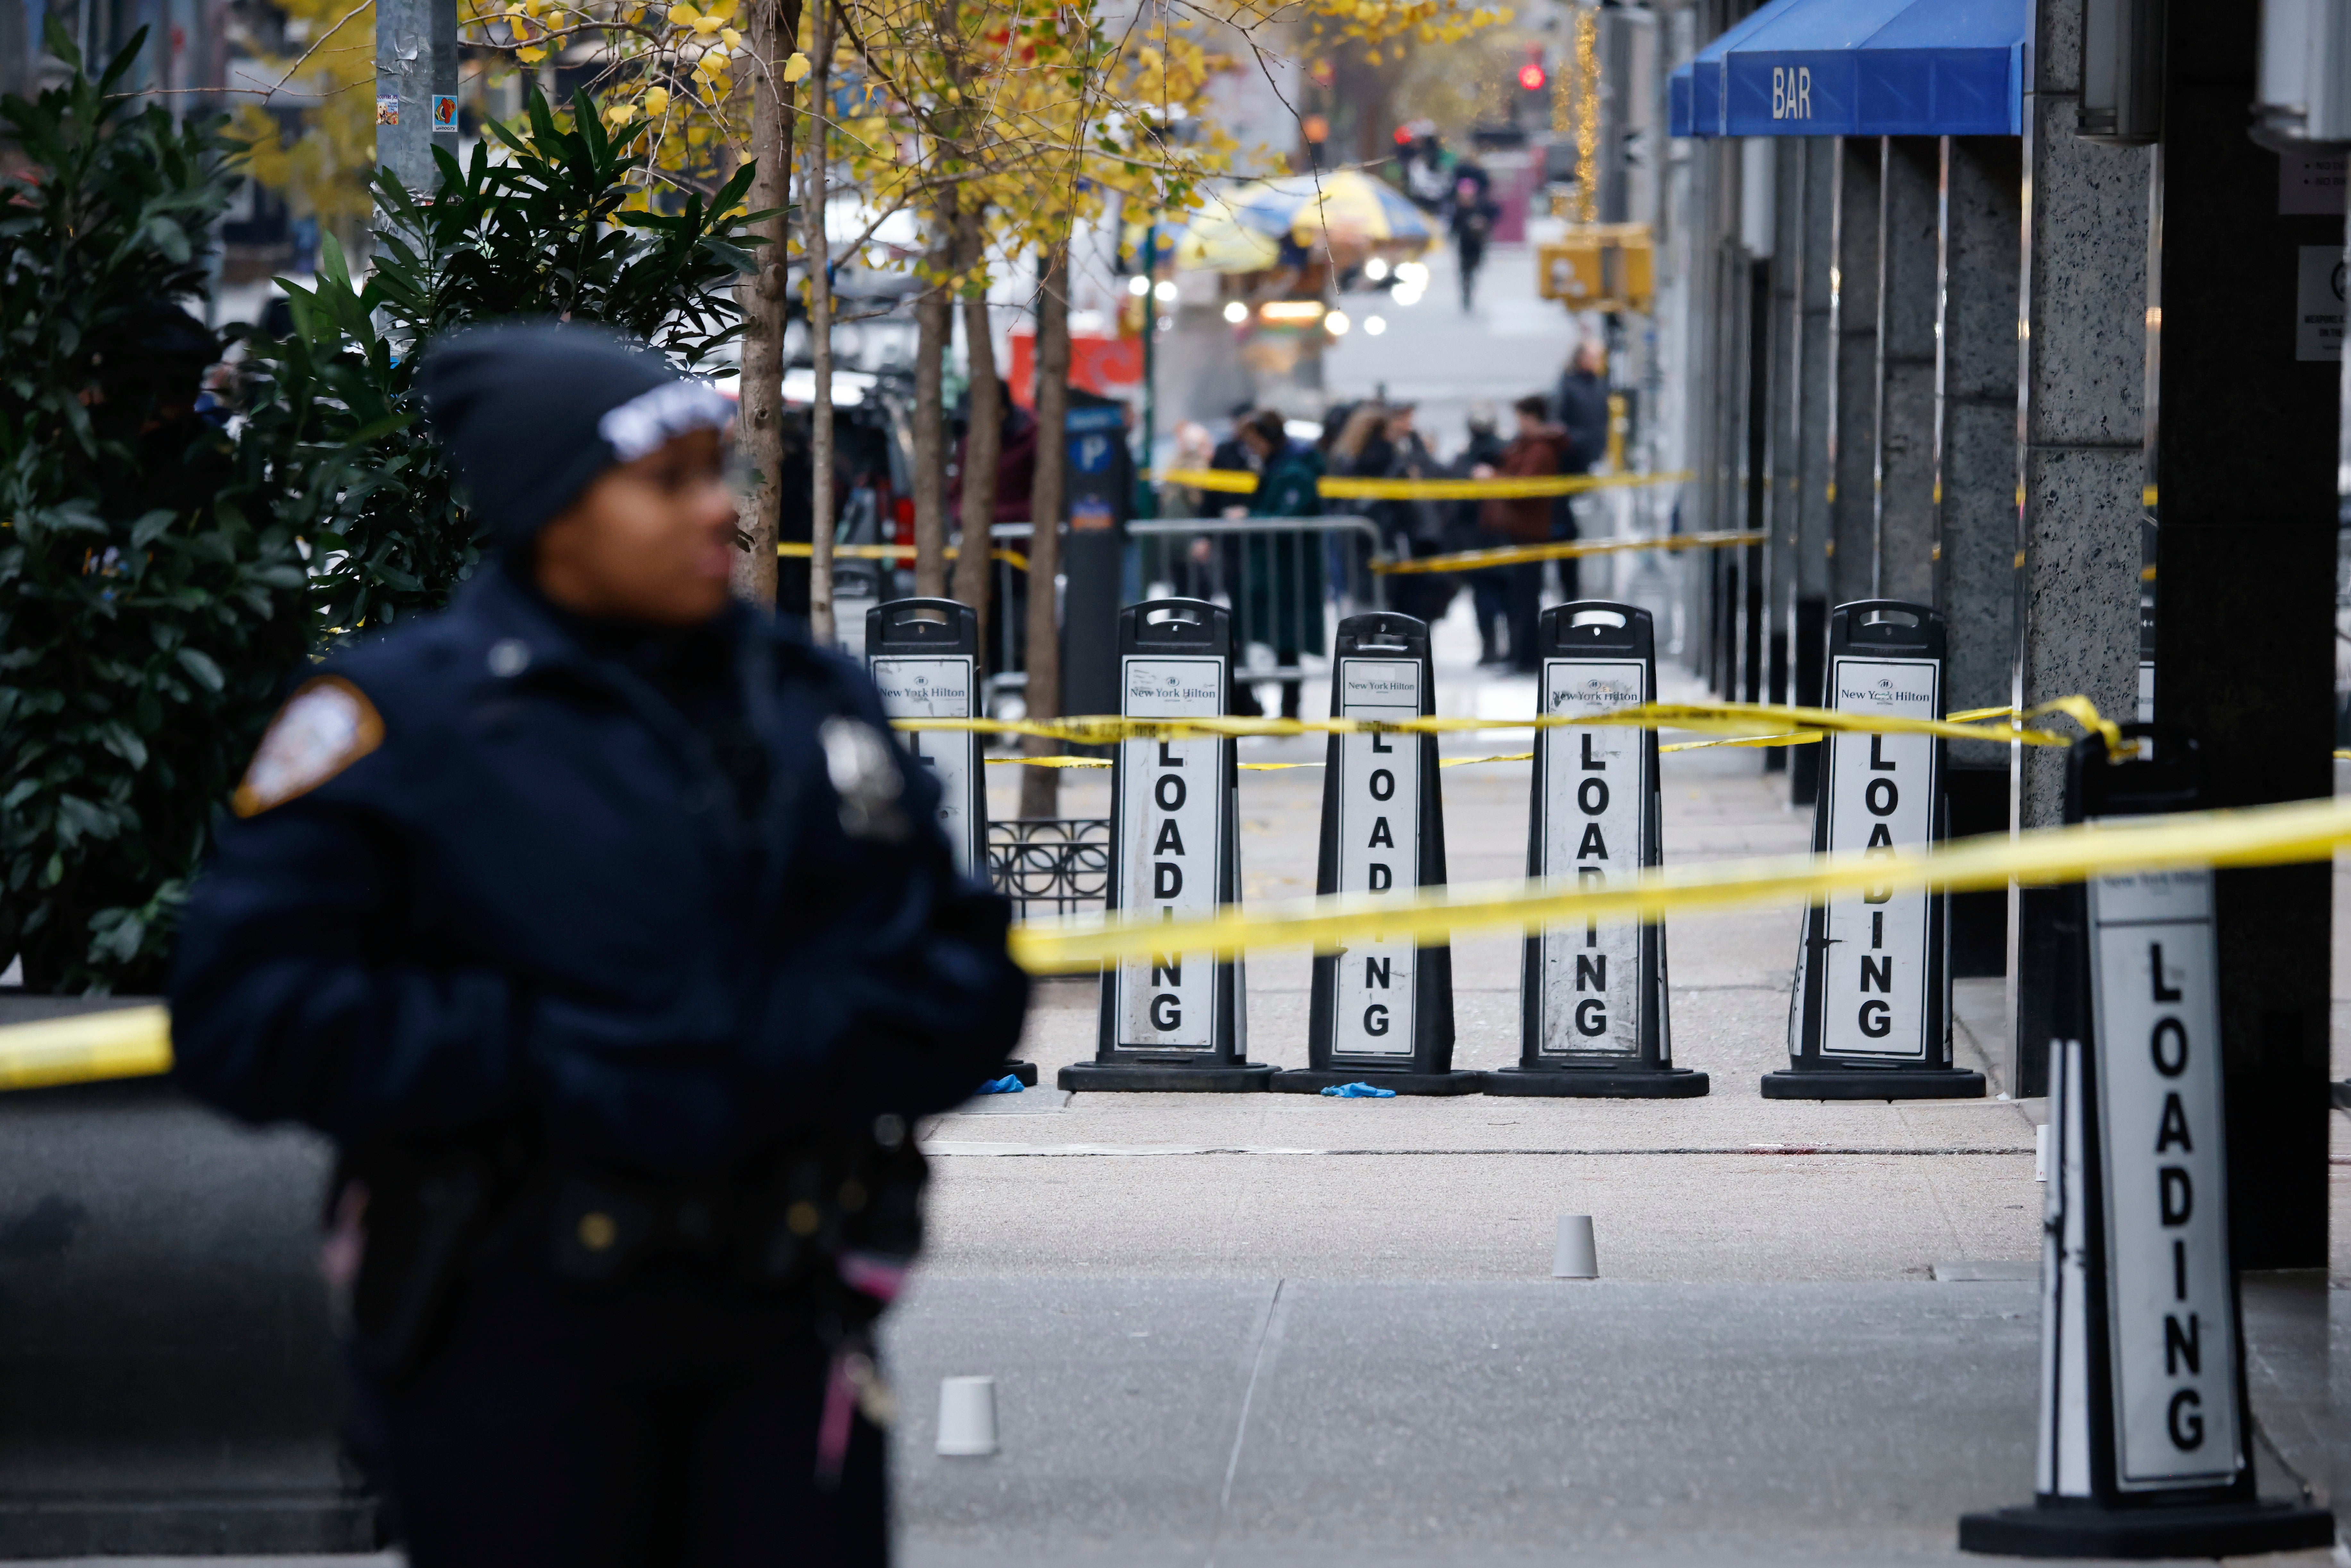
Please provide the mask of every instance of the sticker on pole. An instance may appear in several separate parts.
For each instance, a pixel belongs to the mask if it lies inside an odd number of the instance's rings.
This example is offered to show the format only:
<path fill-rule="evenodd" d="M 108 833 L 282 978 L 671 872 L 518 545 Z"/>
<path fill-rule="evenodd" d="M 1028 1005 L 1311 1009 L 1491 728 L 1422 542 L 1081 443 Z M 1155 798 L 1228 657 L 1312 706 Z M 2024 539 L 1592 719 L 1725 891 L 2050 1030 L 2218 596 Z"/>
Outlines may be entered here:
<path fill-rule="evenodd" d="M 984 853 L 971 812 L 976 770 L 981 764 L 977 734 L 967 731 L 908 731 L 900 735 L 913 757 L 931 772 L 942 793 L 937 819 L 956 855 L 957 869 L 969 878 L 984 873 Z M 871 674 L 890 718 L 973 718 L 974 660 L 968 655 L 877 655 L 870 661 Z"/>
<path fill-rule="evenodd" d="M 1210 737 L 1187 740 L 1122 740 L 1118 836 L 1121 908 L 1156 921 L 1209 915 L 1217 906 L 1221 845 L 1224 740 Z M 1209 950 L 1160 953 L 1120 961 L 1117 977 L 1117 1044 L 1126 1049 L 1214 1049 L 1217 958 Z M 1123 713 L 1134 717 L 1204 717 L 1223 711 L 1221 659 L 1127 655 L 1123 659 Z"/>
<path fill-rule="evenodd" d="M 1825 944 L 1817 960 L 1823 966 L 1822 1056 L 1923 1061 L 1930 1055 L 1928 992 L 1932 891 L 1921 888 L 1905 893 L 1874 888 L 1825 900 Z M 1833 853 L 1890 854 L 1929 842 L 1935 824 L 1937 741 L 1930 734 L 1836 734 L 1830 737 L 1827 850 Z M 1846 713 L 1929 719 L 1939 716 L 1939 667 L 1937 661 L 1839 657 L 1831 664 L 1831 706 Z"/>
<path fill-rule="evenodd" d="M 2234 1303 L 2227 1232 L 2223 1113 L 2211 873 L 2191 871 L 2093 880 L 2088 887 L 2106 1224 L 2117 1485 L 2127 1491 L 2232 1482 L 2243 1464 L 2237 1422 Z"/>
<path fill-rule="evenodd" d="M 1339 893 L 1389 894 L 1415 887 L 1419 862 L 1419 741 L 1409 735 L 1350 734 L 1341 737 L 1338 886 Z M 1337 999 L 1332 1051 L 1334 1055 L 1409 1057 L 1414 1051 L 1416 946 L 1408 937 L 1372 936 L 1350 939 L 1337 955 Z M 1348 718 L 1408 720 L 1420 716 L 1420 665 L 1416 660 L 1349 658 L 1341 661 L 1341 716 Z"/>
<path fill-rule="evenodd" d="M 1643 867 L 1644 731 L 1634 727 L 1557 727 L 1541 732 L 1545 789 L 1541 808 L 1542 873 L 1551 878 L 1573 877 L 1581 887 L 1601 888 L 1635 878 Z M 1641 1051 L 1641 923 L 1634 917 L 1604 917 L 1546 925 L 1541 939 L 1540 1042 L 1542 1055 L 1635 1058 Z M 1544 666 L 1543 713 L 1578 716 L 1635 706 L 1647 699 L 1643 661 L 1553 660 Z"/>

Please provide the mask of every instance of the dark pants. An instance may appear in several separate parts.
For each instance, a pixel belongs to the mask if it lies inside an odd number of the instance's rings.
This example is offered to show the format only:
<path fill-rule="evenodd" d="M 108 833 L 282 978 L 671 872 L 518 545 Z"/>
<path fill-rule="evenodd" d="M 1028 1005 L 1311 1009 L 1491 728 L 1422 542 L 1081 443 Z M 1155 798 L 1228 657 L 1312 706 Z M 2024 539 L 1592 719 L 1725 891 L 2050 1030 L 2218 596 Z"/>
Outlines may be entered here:
<path fill-rule="evenodd" d="M 511 1260 L 487 1266 L 465 1287 L 450 1336 L 413 1380 L 392 1390 L 360 1387 L 359 1445 L 387 1469 L 413 1568 L 643 1568 L 650 1564 L 864 1568 L 888 1562 L 883 1433 L 857 1416 L 837 1487 L 816 1484 L 817 1437 L 830 1364 L 804 1312 L 726 1280 L 681 1269 L 657 1270 L 615 1288 L 565 1285 L 534 1266 Z"/>
<path fill-rule="evenodd" d="M 1499 568 L 1504 575 L 1503 597 L 1509 631 L 1510 649 L 1515 671 L 1524 674 L 1540 673 L 1537 636 L 1541 583 L 1545 562 L 1532 561 Z"/>
<path fill-rule="evenodd" d="M 1513 666 L 1521 673 L 1536 673 L 1539 668 L 1536 645 L 1541 580 L 1546 563 L 1540 560 L 1483 569 L 1470 574 L 1474 604 L 1483 642 L 1498 618 L 1506 624 L 1508 651 Z M 1523 546 L 1529 542 L 1489 528 L 1479 529 L 1475 549 L 1503 549 Z"/>
<path fill-rule="evenodd" d="M 1473 309 L 1476 276 L 1482 264 L 1485 242 L 1457 237 L 1457 257 L 1462 304 L 1465 313 Z"/>

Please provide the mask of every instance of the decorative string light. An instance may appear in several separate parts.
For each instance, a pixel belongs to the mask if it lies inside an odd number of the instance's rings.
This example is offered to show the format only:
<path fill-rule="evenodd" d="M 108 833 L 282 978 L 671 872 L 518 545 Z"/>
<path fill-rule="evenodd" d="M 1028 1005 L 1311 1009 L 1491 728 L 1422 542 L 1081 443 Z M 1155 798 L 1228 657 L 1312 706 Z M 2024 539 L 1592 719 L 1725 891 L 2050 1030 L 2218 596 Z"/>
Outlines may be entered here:
<path fill-rule="evenodd" d="M 1574 57 L 1577 89 L 1575 132 L 1577 153 L 1577 222 L 1589 225 L 1597 219 L 1597 163 L 1600 147 L 1599 104 L 1601 79 L 1598 48 L 1598 11 L 1593 7 L 1577 6 L 1574 15 Z"/>

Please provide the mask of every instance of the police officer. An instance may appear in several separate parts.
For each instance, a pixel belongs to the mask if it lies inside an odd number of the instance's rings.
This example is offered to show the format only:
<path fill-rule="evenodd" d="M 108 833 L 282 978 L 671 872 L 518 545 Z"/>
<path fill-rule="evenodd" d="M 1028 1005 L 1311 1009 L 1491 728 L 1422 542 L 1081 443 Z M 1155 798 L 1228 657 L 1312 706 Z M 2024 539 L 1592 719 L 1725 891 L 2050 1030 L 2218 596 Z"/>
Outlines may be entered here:
<path fill-rule="evenodd" d="M 909 1124 L 961 1101 L 1011 1050 L 1027 986 L 1006 955 L 1007 904 L 956 876 L 924 770 L 904 768 L 864 674 L 727 594 L 736 508 L 723 470 L 732 404 L 654 356 L 590 328 L 511 325 L 472 330 L 430 350 L 420 371 L 433 424 L 498 546 L 443 615 L 340 651 L 296 690 L 256 751 L 185 918 L 172 990 L 178 1078 L 196 1094 L 246 1120 L 306 1122 L 340 1151 L 328 1252 L 355 1373 L 358 1446 L 381 1469 L 414 1565 L 870 1563 L 886 1561 L 881 1384 L 869 1332 L 916 1246 L 921 1170 Z"/>

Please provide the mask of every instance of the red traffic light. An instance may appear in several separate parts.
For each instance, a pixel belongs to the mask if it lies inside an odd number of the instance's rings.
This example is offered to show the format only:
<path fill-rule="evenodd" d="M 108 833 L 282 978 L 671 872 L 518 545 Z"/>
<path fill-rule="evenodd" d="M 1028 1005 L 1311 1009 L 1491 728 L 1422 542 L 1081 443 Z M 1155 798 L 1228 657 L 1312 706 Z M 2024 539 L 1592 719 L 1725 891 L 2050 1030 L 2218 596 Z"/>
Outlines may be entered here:
<path fill-rule="evenodd" d="M 1545 85 L 1546 78 L 1543 67 L 1537 61 L 1530 60 L 1518 70 L 1517 78 L 1521 88 L 1529 92 L 1541 91 Z"/>
<path fill-rule="evenodd" d="M 1393 139 L 1395 144 L 1402 146 L 1410 144 L 1415 138 L 1409 126 L 1399 124 L 1393 132 Z"/>

